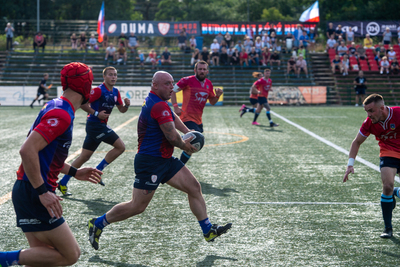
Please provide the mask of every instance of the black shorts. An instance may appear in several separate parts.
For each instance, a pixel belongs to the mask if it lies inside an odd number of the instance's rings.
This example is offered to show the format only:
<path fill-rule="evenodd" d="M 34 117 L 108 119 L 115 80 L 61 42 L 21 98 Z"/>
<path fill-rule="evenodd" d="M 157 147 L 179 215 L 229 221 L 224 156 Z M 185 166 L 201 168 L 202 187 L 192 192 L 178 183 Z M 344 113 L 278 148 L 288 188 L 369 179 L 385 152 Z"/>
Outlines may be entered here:
<path fill-rule="evenodd" d="M 250 98 L 249 97 L 250 102 L 252 105 L 256 105 L 258 103 L 258 99 Z"/>
<path fill-rule="evenodd" d="M 134 188 L 146 190 L 156 190 L 160 183 L 164 184 L 177 174 L 185 165 L 178 159 L 174 157 L 168 158 L 164 158 L 141 154 L 136 154 L 134 161 L 135 177 Z"/>
<path fill-rule="evenodd" d="M 38 89 L 37 94 L 38 98 L 40 95 L 45 95 L 46 93 L 45 89 L 41 88 L 39 89 Z"/>
<path fill-rule="evenodd" d="M 265 97 L 258 97 L 258 102 L 261 106 L 262 105 L 266 103 L 268 103 L 267 98 Z"/>
<path fill-rule="evenodd" d="M 119 139 L 119 137 L 109 126 L 104 123 L 89 121 L 87 121 L 86 126 L 86 132 L 87 134 L 85 140 L 83 144 L 83 149 L 86 149 L 91 151 L 95 151 L 102 141 L 103 142 L 112 145 L 116 142 L 115 141 Z"/>
<path fill-rule="evenodd" d="M 366 88 L 364 88 L 356 87 L 355 90 L 356 91 L 356 95 L 365 95 L 366 93 Z"/>
<path fill-rule="evenodd" d="M 400 159 L 392 157 L 380 157 L 380 169 L 384 167 L 396 168 L 398 174 L 400 171 Z"/>
<path fill-rule="evenodd" d="M 59 219 L 50 216 L 47 210 L 42 204 L 36 191 L 28 181 L 17 180 L 14 185 L 12 192 L 12 200 L 16 214 L 17 223 L 17 227 L 20 227 L 23 232 L 28 232 L 49 231 L 56 228 L 65 222 L 64 218 L 62 217 Z"/>
<path fill-rule="evenodd" d="M 190 121 L 186 121 L 188 122 L 184 122 L 184 123 L 187 127 L 189 130 L 193 130 L 203 133 L 203 124 L 199 124 L 201 125 L 194 123 L 196 122 Z"/>

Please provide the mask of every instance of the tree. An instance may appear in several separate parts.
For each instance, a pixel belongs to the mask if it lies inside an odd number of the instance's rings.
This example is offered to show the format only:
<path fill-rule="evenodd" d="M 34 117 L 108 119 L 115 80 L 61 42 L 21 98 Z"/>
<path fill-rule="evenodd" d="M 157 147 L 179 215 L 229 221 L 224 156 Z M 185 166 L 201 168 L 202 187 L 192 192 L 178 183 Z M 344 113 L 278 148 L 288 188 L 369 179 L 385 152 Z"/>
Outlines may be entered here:
<path fill-rule="evenodd" d="M 294 20 L 289 16 L 286 16 L 282 15 L 278 9 L 274 7 L 272 7 L 268 9 L 264 9 L 261 16 L 261 20 L 270 21 L 290 21 Z"/>

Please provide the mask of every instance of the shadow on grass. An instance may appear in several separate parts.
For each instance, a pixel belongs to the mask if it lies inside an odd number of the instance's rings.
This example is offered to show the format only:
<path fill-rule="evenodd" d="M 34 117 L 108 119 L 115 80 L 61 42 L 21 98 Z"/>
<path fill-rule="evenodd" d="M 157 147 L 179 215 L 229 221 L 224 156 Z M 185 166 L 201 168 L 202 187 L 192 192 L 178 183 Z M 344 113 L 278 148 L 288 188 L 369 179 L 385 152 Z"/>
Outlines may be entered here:
<path fill-rule="evenodd" d="M 127 267 L 147 267 L 149 266 L 138 264 L 132 264 L 117 262 L 110 261 L 108 260 L 104 260 L 99 257 L 101 256 L 96 255 L 89 258 L 89 262 L 94 263 L 99 263 L 106 264 L 110 266 Z"/>
<path fill-rule="evenodd" d="M 224 257 L 213 255 L 207 255 L 204 260 L 200 262 L 199 262 L 195 265 L 198 267 L 215 266 L 215 261 L 218 260 L 222 260 L 237 261 L 237 259 L 228 257 Z"/>
<path fill-rule="evenodd" d="M 227 188 L 220 189 L 213 186 L 213 184 L 209 184 L 204 182 L 200 182 L 202 189 L 202 193 L 205 194 L 209 194 L 218 196 L 227 197 L 231 195 L 229 193 L 233 192 L 238 193 L 235 189 Z"/>
<path fill-rule="evenodd" d="M 77 198 L 67 197 L 68 201 L 74 201 L 79 202 L 86 205 L 89 209 L 91 211 L 86 212 L 82 212 L 83 214 L 94 215 L 98 215 L 103 214 L 103 213 L 108 211 L 117 204 L 120 202 L 107 201 L 103 199 L 100 198 L 88 200 L 79 199 Z"/>

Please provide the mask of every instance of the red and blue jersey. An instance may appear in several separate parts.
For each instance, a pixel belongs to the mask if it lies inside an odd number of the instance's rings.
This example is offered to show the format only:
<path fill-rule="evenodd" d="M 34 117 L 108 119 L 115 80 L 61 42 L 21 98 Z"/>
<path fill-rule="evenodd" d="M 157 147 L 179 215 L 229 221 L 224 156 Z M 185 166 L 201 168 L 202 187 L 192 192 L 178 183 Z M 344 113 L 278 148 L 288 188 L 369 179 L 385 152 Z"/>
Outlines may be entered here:
<path fill-rule="evenodd" d="M 174 121 L 175 117 L 167 102 L 162 100 L 154 93 L 151 90 L 148 96 L 143 103 L 138 122 L 138 154 L 143 154 L 156 157 L 171 158 L 173 153 L 174 147 L 173 145 L 169 143 L 160 127 L 161 124 Z"/>
<path fill-rule="evenodd" d="M 72 141 L 72 135 L 74 115 L 75 111 L 73 105 L 65 98 L 61 96 L 61 97 L 48 102 L 42 109 L 31 128 L 28 135 L 33 131 L 38 133 L 47 141 L 48 145 L 39 152 L 40 172 L 46 186 L 48 190 L 54 192 L 57 186 L 58 175 L 63 167 L 65 161 L 68 155 L 68 151 Z M 30 181 L 26 175 L 22 163 L 17 172 L 17 179 L 21 180 Z"/>
<path fill-rule="evenodd" d="M 104 83 L 99 86 L 93 89 L 92 89 L 89 100 L 90 105 L 93 110 L 100 112 L 105 110 L 107 114 L 111 114 L 112 110 L 115 105 L 123 105 L 122 100 L 118 89 L 114 87 L 109 91 Z M 108 118 L 101 120 L 97 117 L 91 114 L 88 117 L 88 121 L 94 121 L 103 123 L 107 124 Z"/>

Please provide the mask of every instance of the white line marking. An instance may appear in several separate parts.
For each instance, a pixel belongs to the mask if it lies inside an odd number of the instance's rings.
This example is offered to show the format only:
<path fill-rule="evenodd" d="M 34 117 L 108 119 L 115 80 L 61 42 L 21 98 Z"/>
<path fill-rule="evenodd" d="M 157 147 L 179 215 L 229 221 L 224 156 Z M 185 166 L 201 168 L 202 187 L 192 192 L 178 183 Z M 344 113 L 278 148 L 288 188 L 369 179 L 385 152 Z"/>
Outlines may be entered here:
<path fill-rule="evenodd" d="M 326 144 L 347 155 L 350 153 L 346 150 L 327 140 L 310 131 L 303 127 L 289 120 L 273 111 L 271 111 L 272 114 L 277 117 L 297 128 L 309 135 Z M 380 172 L 380 168 L 376 165 L 358 156 L 357 155 L 356 160 L 365 165 L 379 172 Z M 396 175 L 395 180 L 400 183 L 400 179 Z"/>
<path fill-rule="evenodd" d="M 379 205 L 379 203 L 361 203 L 343 202 L 244 202 L 244 204 L 257 205 Z"/>

